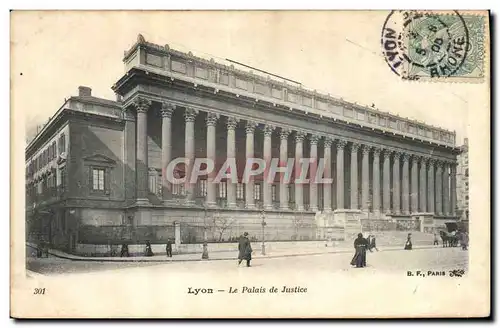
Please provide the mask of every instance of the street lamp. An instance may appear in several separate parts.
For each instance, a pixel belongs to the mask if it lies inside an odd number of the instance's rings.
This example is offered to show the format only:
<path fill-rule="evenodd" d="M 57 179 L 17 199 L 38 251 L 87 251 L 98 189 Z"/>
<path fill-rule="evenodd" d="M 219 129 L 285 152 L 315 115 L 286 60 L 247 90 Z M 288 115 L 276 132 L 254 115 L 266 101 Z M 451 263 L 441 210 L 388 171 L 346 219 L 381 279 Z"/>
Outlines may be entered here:
<path fill-rule="evenodd" d="M 262 248 L 261 246 L 262 255 L 266 255 L 265 248 L 265 227 L 267 224 L 265 220 L 265 212 L 263 209 L 262 214 L 262 223 L 261 221 L 262 229 Z"/>
<path fill-rule="evenodd" d="M 206 226 L 207 209 L 206 204 L 204 204 L 204 239 L 203 246 L 202 259 L 209 259 L 207 244 L 207 224 Z"/>

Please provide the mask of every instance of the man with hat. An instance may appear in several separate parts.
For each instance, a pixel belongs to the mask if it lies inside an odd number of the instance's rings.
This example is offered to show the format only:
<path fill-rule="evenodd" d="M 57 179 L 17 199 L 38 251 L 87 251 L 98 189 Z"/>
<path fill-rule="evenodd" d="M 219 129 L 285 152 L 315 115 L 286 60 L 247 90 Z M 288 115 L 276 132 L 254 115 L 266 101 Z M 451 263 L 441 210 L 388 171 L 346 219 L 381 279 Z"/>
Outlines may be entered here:
<path fill-rule="evenodd" d="M 240 265 L 242 261 L 242 260 L 246 260 L 247 264 L 247 267 L 250 267 L 251 256 L 252 250 L 249 239 L 248 238 L 248 232 L 246 232 L 241 236 L 240 236 L 238 248 L 239 252 L 238 261 L 238 265 Z"/>

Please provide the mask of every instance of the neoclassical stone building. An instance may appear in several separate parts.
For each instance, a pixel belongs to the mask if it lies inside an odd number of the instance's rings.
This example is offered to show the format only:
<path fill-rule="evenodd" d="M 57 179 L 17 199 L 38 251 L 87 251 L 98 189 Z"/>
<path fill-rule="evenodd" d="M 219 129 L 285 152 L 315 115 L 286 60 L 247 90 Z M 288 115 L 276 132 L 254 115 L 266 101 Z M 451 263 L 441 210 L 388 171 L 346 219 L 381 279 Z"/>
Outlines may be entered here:
<path fill-rule="evenodd" d="M 222 225 L 220 237 L 226 239 L 246 231 L 260 239 L 263 216 L 266 222 L 265 239 L 280 240 L 325 238 L 333 229 L 362 219 L 383 222 L 404 221 L 415 229 L 440 225 L 448 220 L 455 220 L 456 198 L 456 159 L 461 150 L 455 146 L 455 133 L 436 127 L 334 98 L 286 81 L 207 60 L 146 41 L 140 34 L 137 41 L 124 55 L 125 73 L 112 87 L 119 99 L 112 101 L 92 97 L 88 89 L 83 88 L 83 94 L 70 98 L 26 150 L 27 187 L 31 198 L 36 199 L 43 189 L 49 166 L 54 178 L 52 186 L 66 190 L 50 204 L 57 204 L 57 222 L 65 222 L 60 244 L 73 248 L 80 243 L 103 243 L 108 239 L 152 240 L 158 242 L 175 235 L 178 241 L 199 241 L 204 231 L 217 235 L 212 226 Z M 171 185 L 162 169 L 177 157 L 214 159 L 217 171 L 227 158 L 235 158 L 240 180 L 247 158 L 279 158 L 282 163 L 293 157 L 297 163 L 300 158 L 324 159 L 324 177 L 333 179 L 331 184 L 280 184 L 281 175 L 270 183 L 258 176 L 248 184 L 227 182 L 211 183 L 213 175 L 200 178 L 195 184 Z M 63 157 L 55 149 L 41 167 L 37 157 L 53 141 L 62 130 L 68 135 Z M 29 215 L 40 215 L 40 202 L 28 208 Z M 190 166 L 176 172 L 182 176 L 190 171 Z M 314 165 L 308 173 L 309 178 L 316 170 Z M 56 223 L 52 229 L 59 232 Z"/>

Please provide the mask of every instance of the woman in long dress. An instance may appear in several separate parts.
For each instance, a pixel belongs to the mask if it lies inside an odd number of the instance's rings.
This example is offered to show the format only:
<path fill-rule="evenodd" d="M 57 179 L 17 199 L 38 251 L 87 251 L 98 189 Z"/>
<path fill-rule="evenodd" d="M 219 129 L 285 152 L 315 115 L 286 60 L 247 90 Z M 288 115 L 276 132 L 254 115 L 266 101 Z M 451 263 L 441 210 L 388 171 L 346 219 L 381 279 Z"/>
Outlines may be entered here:
<path fill-rule="evenodd" d="M 404 249 L 407 250 L 412 250 L 412 244 L 411 237 L 411 233 L 409 233 L 407 239 L 407 241 L 406 241 Z"/>
<path fill-rule="evenodd" d="M 366 250 L 369 246 L 367 239 L 363 238 L 363 237 L 362 233 L 359 233 L 358 236 L 354 242 L 355 253 L 353 258 L 352 259 L 350 264 L 359 268 L 360 267 L 365 267 L 366 265 Z"/>

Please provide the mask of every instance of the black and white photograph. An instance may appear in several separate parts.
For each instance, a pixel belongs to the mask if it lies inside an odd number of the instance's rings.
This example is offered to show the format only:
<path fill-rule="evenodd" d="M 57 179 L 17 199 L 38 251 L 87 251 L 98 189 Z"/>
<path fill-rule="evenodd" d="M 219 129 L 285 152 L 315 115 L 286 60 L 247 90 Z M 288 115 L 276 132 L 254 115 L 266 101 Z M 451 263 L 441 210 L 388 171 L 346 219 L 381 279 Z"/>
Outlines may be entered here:
<path fill-rule="evenodd" d="M 12 159 L 15 185 L 11 218 L 11 316 L 22 318 L 270 318 L 479 317 L 489 315 L 490 263 L 490 25 L 488 11 L 367 10 L 362 11 L 11 11 L 11 112 L 17 124 L 12 133 L 16 144 Z M 359 292 L 378 302 L 359 303 Z"/>

